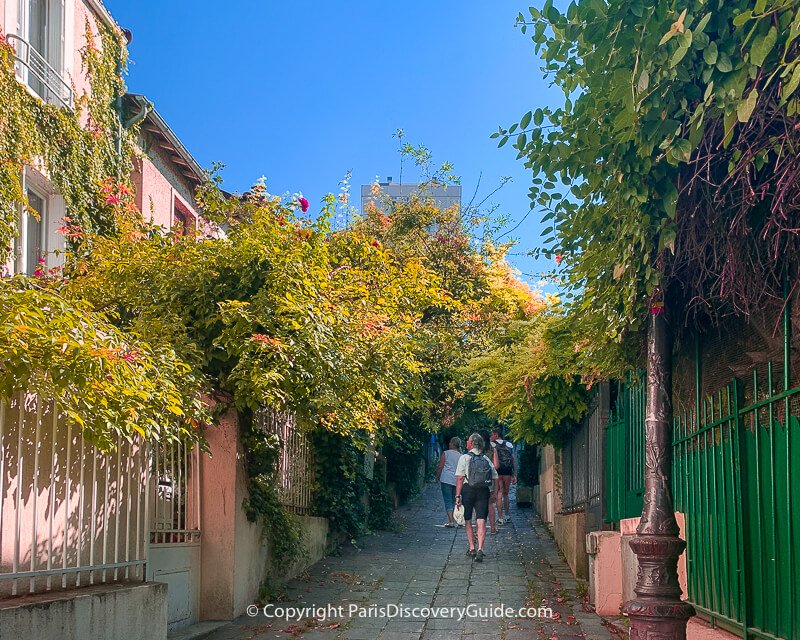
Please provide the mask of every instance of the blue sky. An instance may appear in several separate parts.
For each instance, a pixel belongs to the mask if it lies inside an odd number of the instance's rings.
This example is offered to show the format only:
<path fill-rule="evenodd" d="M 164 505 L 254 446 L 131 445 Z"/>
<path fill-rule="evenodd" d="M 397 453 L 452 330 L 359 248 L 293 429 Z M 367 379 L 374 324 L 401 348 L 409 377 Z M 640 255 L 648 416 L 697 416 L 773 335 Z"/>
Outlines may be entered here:
<path fill-rule="evenodd" d="M 223 175 L 227 190 L 243 191 L 264 174 L 270 193 L 301 192 L 313 203 L 338 187 L 340 179 L 352 168 L 354 195 L 377 176 L 398 178 L 400 159 L 393 133 L 402 127 L 409 143 L 427 145 L 436 160 L 453 162 L 468 200 L 482 172 L 480 194 L 487 195 L 504 175 L 514 179 L 491 199 L 512 219 L 518 222 L 530 210 L 527 194 L 531 177 L 509 146 L 499 150 L 489 136 L 500 125 L 512 124 L 531 108 L 559 101 L 556 92 L 543 81 L 530 39 L 514 28 L 515 17 L 528 3 L 480 0 L 419 0 L 363 2 L 229 0 L 226 4 L 207 0 L 105 0 L 116 20 L 134 33 L 128 81 L 130 91 L 146 94 L 203 167 L 219 160 L 226 165 Z M 513 234 L 521 240 L 517 253 L 538 245 L 541 225 L 534 213 Z M 512 262 L 528 275 L 552 265 L 513 255 Z M 416 177 L 406 168 L 404 183 Z"/>

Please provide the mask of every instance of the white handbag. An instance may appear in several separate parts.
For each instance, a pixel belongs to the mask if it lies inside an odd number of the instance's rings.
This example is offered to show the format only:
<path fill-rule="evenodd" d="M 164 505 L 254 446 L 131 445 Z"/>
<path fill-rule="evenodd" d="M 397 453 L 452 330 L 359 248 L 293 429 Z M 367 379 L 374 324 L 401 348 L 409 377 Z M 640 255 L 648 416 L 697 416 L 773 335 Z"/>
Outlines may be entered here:
<path fill-rule="evenodd" d="M 462 504 L 455 505 L 453 512 L 453 516 L 455 521 L 459 526 L 465 526 L 464 508 Z"/>

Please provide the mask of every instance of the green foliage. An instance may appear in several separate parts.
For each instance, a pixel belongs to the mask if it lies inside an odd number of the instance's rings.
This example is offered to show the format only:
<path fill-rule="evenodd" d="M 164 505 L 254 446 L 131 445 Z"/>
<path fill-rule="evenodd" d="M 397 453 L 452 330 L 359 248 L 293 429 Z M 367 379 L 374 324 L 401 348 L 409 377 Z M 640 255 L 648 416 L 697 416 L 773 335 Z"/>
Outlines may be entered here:
<path fill-rule="evenodd" d="M 122 36 L 103 25 L 98 25 L 100 36 L 99 43 L 87 22 L 86 31 L 88 44 L 82 52 L 83 62 L 89 81 L 89 92 L 75 97 L 75 111 L 44 103 L 33 95 L 16 79 L 14 71 L 14 51 L 0 34 L 0 162 L 0 263 L 4 263 L 11 251 L 20 206 L 27 205 L 27 197 L 22 188 L 21 178 L 24 165 L 46 165 L 48 178 L 63 197 L 71 220 L 80 228 L 106 232 L 111 231 L 114 218 L 106 215 L 105 196 L 101 187 L 108 176 L 129 177 L 136 132 L 120 130 L 118 116 L 113 107 L 115 97 L 124 93 L 124 83 L 120 73 L 124 68 L 127 53 Z"/>
<path fill-rule="evenodd" d="M 563 13 L 549 0 L 517 18 L 523 32 L 530 33 L 545 73 L 565 94 L 562 107 L 532 109 L 518 122 L 495 133 L 501 147 L 510 140 L 534 176 L 531 197 L 545 222 L 543 255 L 559 257 L 559 276 L 581 319 L 583 333 L 595 343 L 594 367 L 612 372 L 624 367 L 615 348 L 605 353 L 599 345 L 618 343 L 643 330 L 649 303 L 667 293 L 669 312 L 704 314 L 720 309 L 745 310 L 779 292 L 780 262 L 797 256 L 796 225 L 798 168 L 796 149 L 800 75 L 800 1 L 782 0 L 753 2 L 689 0 L 680 4 L 634 0 L 573 0 Z"/>
<path fill-rule="evenodd" d="M 528 445 L 521 450 L 519 461 L 519 466 L 517 476 L 519 484 L 526 487 L 532 487 L 539 484 L 539 476 L 538 451 L 536 446 Z"/>
<path fill-rule="evenodd" d="M 200 381 L 169 346 L 153 347 L 132 334 L 125 334 L 113 325 L 108 316 L 98 312 L 84 302 L 66 299 L 54 284 L 22 277 L 0 280 L 0 352 L 4 353 L 0 366 L 0 396 L 7 398 L 19 391 L 36 392 L 55 400 L 68 417 L 101 449 L 113 448 L 119 435 L 129 440 L 138 435 L 151 440 L 165 441 L 197 437 L 199 425 L 210 419 L 200 399 Z"/>
<path fill-rule="evenodd" d="M 230 392 L 237 410 L 255 410 L 264 405 L 297 412 L 304 422 L 365 439 L 368 433 L 391 434 L 394 419 L 412 394 L 422 370 L 416 337 L 423 310 L 444 298 L 437 279 L 419 260 L 399 260 L 377 241 L 357 231 L 329 233 L 330 209 L 313 222 L 296 217 L 294 202 L 283 203 L 257 186 L 246 199 L 213 200 L 207 192 L 200 195 L 207 207 L 218 207 L 211 215 L 226 216 L 231 221 L 225 238 L 175 237 L 148 232 L 143 236 L 93 237 L 91 253 L 75 269 L 70 285 L 75 294 L 115 311 L 122 325 L 155 343 L 165 342 L 173 346 L 215 388 Z"/>
<path fill-rule="evenodd" d="M 477 399 L 490 417 L 508 424 L 513 439 L 523 439 L 531 443 L 558 443 L 583 417 L 588 409 L 586 383 L 581 381 L 572 335 L 563 331 L 563 318 L 553 311 L 542 311 L 531 319 L 508 325 L 504 334 L 497 337 L 494 347 L 472 358 L 466 368 L 475 382 Z"/>
<path fill-rule="evenodd" d="M 305 555 L 305 548 L 303 542 L 303 529 L 297 518 L 287 510 L 280 502 L 275 486 L 274 479 L 266 474 L 250 478 L 249 489 L 249 495 L 243 505 L 248 520 L 252 522 L 261 522 L 270 544 L 270 554 L 275 570 L 286 569 Z"/>
<path fill-rule="evenodd" d="M 316 466 L 313 496 L 316 514 L 328 518 L 331 526 L 334 530 L 341 531 L 354 538 L 364 533 L 367 516 L 367 511 L 364 503 L 366 482 L 363 472 L 363 452 L 356 447 L 351 439 L 326 431 L 319 430 L 311 434 Z"/>
<path fill-rule="evenodd" d="M 368 491 L 369 503 L 367 525 L 370 530 L 375 531 L 387 530 L 391 528 L 393 523 L 392 519 L 393 507 L 390 497 L 386 480 L 385 467 L 385 460 L 379 459 L 375 464 L 373 479 L 368 482 Z"/>

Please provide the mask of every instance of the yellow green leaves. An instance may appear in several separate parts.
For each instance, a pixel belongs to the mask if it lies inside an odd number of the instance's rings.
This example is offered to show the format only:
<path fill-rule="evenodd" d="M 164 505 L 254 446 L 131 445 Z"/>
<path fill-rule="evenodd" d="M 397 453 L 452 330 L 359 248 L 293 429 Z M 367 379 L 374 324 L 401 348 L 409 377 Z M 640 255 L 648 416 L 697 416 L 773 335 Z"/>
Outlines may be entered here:
<path fill-rule="evenodd" d="M 95 311 L 83 301 L 69 299 L 54 289 L 46 288 L 23 277 L 0 281 L 0 350 L 4 355 L 0 375 L 0 396 L 7 398 L 18 391 L 37 393 L 55 401 L 65 416 L 101 448 L 107 449 L 114 446 L 119 436 L 128 439 L 137 434 L 147 439 L 166 440 L 197 436 L 196 425 L 211 420 L 199 399 L 203 380 L 192 374 L 171 348 L 154 347 L 131 334 L 124 333 L 110 323 L 108 317 Z"/>
<path fill-rule="evenodd" d="M 774 50 L 777 40 L 777 29 L 772 25 L 764 35 L 756 36 L 750 49 L 750 62 L 757 67 L 761 67 L 769 54 Z"/>
<path fill-rule="evenodd" d="M 659 43 L 659 46 L 663 45 L 677 35 L 683 34 L 685 30 L 684 25 L 684 21 L 688 10 L 683 9 L 677 20 L 673 22 L 666 34 L 662 38 Z"/>
<path fill-rule="evenodd" d="M 759 94 L 757 88 L 753 88 L 746 98 L 739 103 L 736 110 L 737 118 L 740 123 L 744 123 L 748 122 L 756 107 Z"/>

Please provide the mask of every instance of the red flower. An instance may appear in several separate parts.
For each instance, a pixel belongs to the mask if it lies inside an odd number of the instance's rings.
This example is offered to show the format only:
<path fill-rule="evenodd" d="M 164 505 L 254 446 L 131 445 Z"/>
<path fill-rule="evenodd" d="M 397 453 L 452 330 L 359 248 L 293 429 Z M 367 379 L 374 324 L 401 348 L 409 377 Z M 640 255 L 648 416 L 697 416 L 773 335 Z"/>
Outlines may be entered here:
<path fill-rule="evenodd" d="M 372 246 L 376 248 L 380 248 L 380 243 L 377 241 L 373 241 L 372 244 Z"/>
<path fill-rule="evenodd" d="M 105 201 L 107 205 L 108 204 L 116 205 L 121 203 L 121 199 L 117 196 L 115 195 L 108 195 Z"/>
<path fill-rule="evenodd" d="M 301 209 L 303 213 L 307 212 L 309 208 L 309 202 L 306 198 L 302 197 L 299 197 L 299 202 Z"/>
<path fill-rule="evenodd" d="M 650 315 L 659 315 L 665 313 L 664 302 L 662 301 L 657 301 L 651 304 L 650 311 Z"/>
<path fill-rule="evenodd" d="M 557 265 L 561 265 L 560 264 L 562 261 L 563 257 L 561 254 L 557 254 L 555 257 L 555 261 Z"/>

